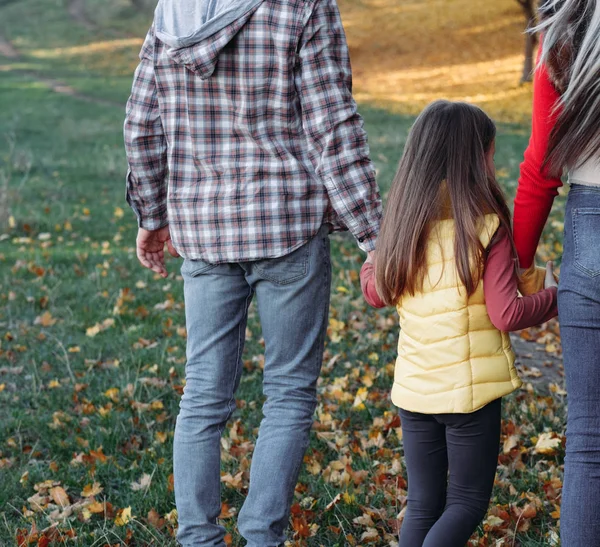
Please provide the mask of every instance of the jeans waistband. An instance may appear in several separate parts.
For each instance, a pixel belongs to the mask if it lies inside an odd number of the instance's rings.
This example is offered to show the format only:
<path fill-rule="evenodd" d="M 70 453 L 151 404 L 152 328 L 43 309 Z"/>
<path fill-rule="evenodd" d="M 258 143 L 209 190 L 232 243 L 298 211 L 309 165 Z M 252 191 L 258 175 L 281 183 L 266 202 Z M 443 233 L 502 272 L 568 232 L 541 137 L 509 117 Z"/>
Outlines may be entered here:
<path fill-rule="evenodd" d="M 583 192 L 600 193 L 600 186 L 590 185 L 586 185 L 574 183 L 570 183 L 570 192 Z"/>

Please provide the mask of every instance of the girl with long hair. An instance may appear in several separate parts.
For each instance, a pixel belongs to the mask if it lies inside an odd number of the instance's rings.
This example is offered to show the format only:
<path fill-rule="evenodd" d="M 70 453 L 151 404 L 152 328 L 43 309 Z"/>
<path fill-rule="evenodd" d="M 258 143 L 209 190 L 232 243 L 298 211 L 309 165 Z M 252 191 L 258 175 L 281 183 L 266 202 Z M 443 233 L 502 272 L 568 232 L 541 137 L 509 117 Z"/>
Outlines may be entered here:
<path fill-rule="evenodd" d="M 541 277 L 534 264 L 535 251 L 554 199 L 562 183 L 561 176 L 567 170 L 570 186 L 564 220 L 564 242 L 558 298 L 559 317 L 566 377 L 568 411 L 565 471 L 561 511 L 561 542 L 563 547 L 600 547 L 600 521 L 597 510 L 600 500 L 600 0 L 546 0 L 540 10 L 542 41 L 540 59 L 534 77 L 534 97 L 531 139 L 522 164 L 514 211 L 514 237 L 520 264 L 524 269 L 522 291 L 539 289 Z"/>
<path fill-rule="evenodd" d="M 361 284 L 367 301 L 378 308 L 390 304 L 397 308 L 401 327 L 392 396 L 393 403 L 400 408 L 408 483 L 408 505 L 400 536 L 400 547 L 463 547 L 487 511 L 496 471 L 501 425 L 501 398 L 521 386 L 514 364 L 514 356 L 507 332 L 541 323 L 556 315 L 556 288 L 549 263 L 547 281 L 549 288 L 529 297 L 519 297 L 510 215 L 503 193 L 494 176 L 495 124 L 482 110 L 469 104 L 438 101 L 427 107 L 413 125 L 388 199 L 375 255 L 375 265 L 368 259 L 361 271 Z"/>

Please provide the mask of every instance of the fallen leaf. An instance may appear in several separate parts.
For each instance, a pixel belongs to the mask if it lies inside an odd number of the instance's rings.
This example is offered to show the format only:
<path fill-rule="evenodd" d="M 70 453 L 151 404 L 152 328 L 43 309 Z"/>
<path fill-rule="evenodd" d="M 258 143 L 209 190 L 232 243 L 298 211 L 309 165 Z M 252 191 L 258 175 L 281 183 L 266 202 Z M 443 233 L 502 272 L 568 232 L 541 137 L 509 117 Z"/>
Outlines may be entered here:
<path fill-rule="evenodd" d="M 131 482 L 131 488 L 133 491 L 146 490 L 150 487 L 152 479 L 151 475 L 145 473 L 137 482 Z"/>
<path fill-rule="evenodd" d="M 173 510 L 166 514 L 165 518 L 170 524 L 175 525 L 177 524 L 178 520 L 178 514 L 176 509 L 173 509 Z"/>
<path fill-rule="evenodd" d="M 365 513 L 363 515 L 354 518 L 353 521 L 356 524 L 369 527 L 373 527 L 375 526 L 374 522 L 372 518 L 369 514 Z"/>
<path fill-rule="evenodd" d="M 114 522 L 118 526 L 124 526 L 129 523 L 132 519 L 132 510 L 130 506 L 120 510 L 117 515 Z"/>
<path fill-rule="evenodd" d="M 68 495 L 66 491 L 60 486 L 56 486 L 50 490 L 50 494 L 55 503 L 60 507 L 64 508 L 70 505 L 70 500 Z"/>
<path fill-rule="evenodd" d="M 221 477 L 221 482 L 222 482 L 235 489 L 241 489 L 243 484 L 243 471 L 241 471 L 234 476 L 229 473 L 225 474 Z"/>
<path fill-rule="evenodd" d="M 110 399 L 114 402 L 119 402 L 119 388 L 113 387 L 114 388 L 110 388 L 104 392 L 105 396 Z"/>
<path fill-rule="evenodd" d="M 105 511 L 105 504 L 97 501 L 94 501 L 88 505 L 87 509 L 90 513 L 95 514 L 104 513 Z"/>
<path fill-rule="evenodd" d="M 368 542 L 373 541 L 379 538 L 379 532 L 374 528 L 367 528 L 367 529 L 361 536 L 360 541 L 363 542 Z"/>
<path fill-rule="evenodd" d="M 537 510 L 534 504 L 530 503 L 527 503 L 519 512 L 519 518 L 531 519 L 535 518 L 537 514 Z"/>
<path fill-rule="evenodd" d="M 100 326 L 99 324 L 95 324 L 95 325 L 86 329 L 86 336 L 91 337 L 93 337 L 100 333 Z"/>
<path fill-rule="evenodd" d="M 91 484 L 86 485 L 83 489 L 81 493 L 82 498 L 83 497 L 90 497 L 95 496 L 99 494 L 103 491 L 103 487 L 98 482 L 94 482 L 93 485 Z"/>
<path fill-rule="evenodd" d="M 509 454 L 513 448 L 515 448 L 518 446 L 519 438 L 517 435 L 511 435 L 507 437 L 506 438 L 503 444 L 503 453 L 505 454 Z"/>
<path fill-rule="evenodd" d="M 44 327 L 48 327 L 54 325 L 57 321 L 57 319 L 53 318 L 51 312 L 47 311 L 35 318 L 34 323 L 36 325 L 40 325 Z"/>
<path fill-rule="evenodd" d="M 362 387 L 357 390 L 353 405 L 354 408 L 364 409 L 365 407 L 364 403 L 367 399 L 368 395 L 368 388 L 364 387 Z"/>
<path fill-rule="evenodd" d="M 148 513 L 147 518 L 148 523 L 155 527 L 155 528 L 160 529 L 165 525 L 165 519 L 160 517 L 158 513 L 155 509 L 151 509 Z"/>
<path fill-rule="evenodd" d="M 115 325 L 115 320 L 112 318 L 108 318 L 101 322 L 102 323 L 97 323 L 93 326 L 86 329 L 86 335 L 89 337 L 94 337 L 101 332 L 107 330 Z"/>
<path fill-rule="evenodd" d="M 556 449 L 561 445 L 562 440 L 553 433 L 544 432 L 539 436 L 534 449 L 534 452 L 538 454 L 548 455 L 552 455 L 556 453 Z"/>
<path fill-rule="evenodd" d="M 219 516 L 219 519 L 228 519 L 234 517 L 237 511 L 236 511 L 235 507 L 231 507 L 226 503 L 222 503 L 221 512 Z"/>
<path fill-rule="evenodd" d="M 483 525 L 488 528 L 492 529 L 500 527 L 504 524 L 504 520 L 503 519 L 493 515 L 489 515 L 483 522 Z"/>
<path fill-rule="evenodd" d="M 166 432 L 156 432 L 155 434 L 155 438 L 158 443 L 163 444 L 166 442 L 168 436 Z"/>
<path fill-rule="evenodd" d="M 325 511 L 329 511 L 339 503 L 341 502 L 342 498 L 342 494 L 340 493 L 338 493 L 330 503 L 326 506 Z"/>

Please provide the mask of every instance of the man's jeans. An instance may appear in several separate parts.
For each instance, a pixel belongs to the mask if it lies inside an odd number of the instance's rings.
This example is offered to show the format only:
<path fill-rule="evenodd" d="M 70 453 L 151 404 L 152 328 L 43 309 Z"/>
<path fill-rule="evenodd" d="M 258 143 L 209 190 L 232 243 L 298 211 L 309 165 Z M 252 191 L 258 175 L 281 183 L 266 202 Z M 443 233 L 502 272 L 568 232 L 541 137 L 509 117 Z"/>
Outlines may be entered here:
<path fill-rule="evenodd" d="M 559 314 L 568 397 L 567 439 L 564 483 L 561 512 L 561 543 L 563 547 L 600 547 L 600 515 L 598 511 L 600 504 L 600 188 L 573 185 L 569 193 L 565 216 L 564 256 L 562 262 L 558 296 Z"/>
<path fill-rule="evenodd" d="M 309 438 L 316 401 L 316 385 L 320 372 L 328 320 L 331 273 L 328 227 L 324 226 L 311 241 L 285 257 L 252 262 L 214 265 L 198 260 L 185 260 L 182 269 L 185 286 L 186 323 L 188 329 L 186 383 L 176 427 L 174 443 L 174 470 L 176 502 L 179 518 L 178 540 L 185 547 L 215 546 L 224 547 L 224 529 L 216 522 L 221 509 L 220 492 L 220 437 L 235 406 L 235 393 L 240 380 L 248 307 L 255 293 L 265 344 L 263 391 L 266 397 L 261 425 L 252 460 L 249 491 L 238 518 L 238 528 L 250 547 L 275 547 L 283 544 L 294 490 Z"/>

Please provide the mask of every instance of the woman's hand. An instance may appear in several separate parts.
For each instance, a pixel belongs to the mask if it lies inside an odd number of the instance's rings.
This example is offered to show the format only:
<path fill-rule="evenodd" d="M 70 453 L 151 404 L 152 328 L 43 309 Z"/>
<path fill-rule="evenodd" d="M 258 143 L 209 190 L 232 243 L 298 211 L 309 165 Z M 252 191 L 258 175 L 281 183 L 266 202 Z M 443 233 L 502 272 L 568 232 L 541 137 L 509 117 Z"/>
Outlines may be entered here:
<path fill-rule="evenodd" d="M 536 267 L 534 262 L 529 268 L 519 270 L 519 275 L 518 288 L 520 293 L 525 296 L 534 294 L 544 289 L 545 276 L 546 272 L 544 268 Z"/>

